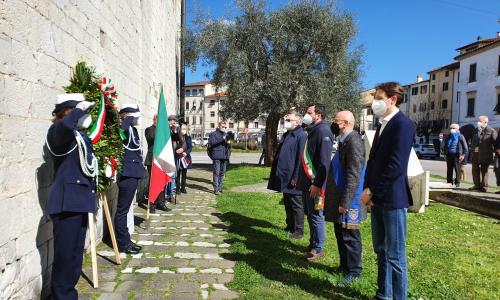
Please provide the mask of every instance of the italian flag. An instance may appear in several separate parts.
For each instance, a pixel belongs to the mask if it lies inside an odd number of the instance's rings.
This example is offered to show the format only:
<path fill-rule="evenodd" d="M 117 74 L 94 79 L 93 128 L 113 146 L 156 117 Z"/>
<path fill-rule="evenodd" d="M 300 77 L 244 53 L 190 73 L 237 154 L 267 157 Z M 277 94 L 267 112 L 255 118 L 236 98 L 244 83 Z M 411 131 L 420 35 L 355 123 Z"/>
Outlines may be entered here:
<path fill-rule="evenodd" d="M 100 101 L 97 119 L 92 126 L 90 130 L 89 138 L 90 138 L 93 144 L 97 143 L 101 137 L 106 116 L 105 102 L 103 94 L 101 92 L 100 97 Z"/>
<path fill-rule="evenodd" d="M 163 93 L 163 87 L 160 94 L 157 118 L 157 124 L 153 149 L 153 161 L 149 189 L 148 200 L 151 204 L 155 202 L 159 194 L 165 187 L 168 182 L 171 182 L 176 170 L 174 156 L 171 139 L 170 130 L 168 122 L 168 116 Z"/>

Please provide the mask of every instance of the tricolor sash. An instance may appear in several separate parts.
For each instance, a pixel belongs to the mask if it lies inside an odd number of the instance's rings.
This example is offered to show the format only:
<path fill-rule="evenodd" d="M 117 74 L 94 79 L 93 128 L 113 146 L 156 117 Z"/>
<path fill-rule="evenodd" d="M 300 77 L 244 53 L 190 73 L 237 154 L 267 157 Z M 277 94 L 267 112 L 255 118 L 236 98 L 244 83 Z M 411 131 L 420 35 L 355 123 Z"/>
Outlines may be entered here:
<path fill-rule="evenodd" d="M 316 176 L 317 172 L 312 162 L 308 147 L 308 140 L 306 140 L 303 153 L 302 152 L 301 162 L 302 166 L 307 177 L 311 182 L 311 184 Z M 324 206 L 324 199 L 325 191 L 323 187 L 322 186 L 320 192 L 321 196 L 315 198 L 314 201 L 314 209 L 317 210 L 323 210 Z"/>

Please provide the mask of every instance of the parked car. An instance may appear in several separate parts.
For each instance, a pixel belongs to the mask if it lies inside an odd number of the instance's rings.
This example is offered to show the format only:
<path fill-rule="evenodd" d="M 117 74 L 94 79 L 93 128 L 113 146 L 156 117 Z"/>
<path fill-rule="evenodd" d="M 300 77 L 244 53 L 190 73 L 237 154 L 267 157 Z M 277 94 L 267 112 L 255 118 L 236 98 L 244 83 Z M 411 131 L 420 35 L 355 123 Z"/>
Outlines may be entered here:
<path fill-rule="evenodd" d="M 192 144 L 195 146 L 200 146 L 201 143 L 199 139 L 192 139 Z"/>
<path fill-rule="evenodd" d="M 202 141 L 202 146 L 205 147 L 208 145 L 208 137 L 204 137 Z"/>
<path fill-rule="evenodd" d="M 414 144 L 413 148 L 415 149 L 416 154 L 419 159 L 424 158 L 428 158 L 435 159 L 438 157 L 438 153 L 435 148 L 433 144 Z"/>

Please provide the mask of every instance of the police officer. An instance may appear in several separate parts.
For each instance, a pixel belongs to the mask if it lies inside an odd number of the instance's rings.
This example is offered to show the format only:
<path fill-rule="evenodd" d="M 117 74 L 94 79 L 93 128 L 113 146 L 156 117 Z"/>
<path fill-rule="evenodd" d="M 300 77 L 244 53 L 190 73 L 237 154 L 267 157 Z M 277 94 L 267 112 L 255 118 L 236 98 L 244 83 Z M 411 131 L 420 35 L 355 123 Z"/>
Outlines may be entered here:
<path fill-rule="evenodd" d="M 92 122 L 91 116 L 84 112 L 94 103 L 86 102 L 83 94 L 64 94 L 57 96 L 56 104 L 53 113 L 53 123 L 49 129 L 46 140 L 46 146 L 53 156 L 55 173 L 46 208 L 46 212 L 51 218 L 53 225 L 54 248 L 51 283 L 52 287 L 52 295 L 54 299 L 78 299 L 78 294 L 75 288 L 81 272 L 85 239 L 88 222 L 88 212 L 95 213 L 96 209 L 96 180 L 98 169 L 91 142 L 85 132 Z"/>
<path fill-rule="evenodd" d="M 140 252 L 141 247 L 131 241 L 129 232 L 127 226 L 127 215 L 137 189 L 139 179 L 143 177 L 144 173 L 144 169 L 142 157 L 142 149 L 137 129 L 134 127 L 139 124 L 140 112 L 137 104 L 124 104 L 119 113 L 122 120 L 121 128 L 124 130 L 126 137 L 124 144 L 125 151 L 123 159 L 123 169 L 119 175 L 118 182 L 119 191 L 117 209 L 115 216 L 115 228 L 117 241 L 119 250 L 128 254 L 136 254 Z"/>

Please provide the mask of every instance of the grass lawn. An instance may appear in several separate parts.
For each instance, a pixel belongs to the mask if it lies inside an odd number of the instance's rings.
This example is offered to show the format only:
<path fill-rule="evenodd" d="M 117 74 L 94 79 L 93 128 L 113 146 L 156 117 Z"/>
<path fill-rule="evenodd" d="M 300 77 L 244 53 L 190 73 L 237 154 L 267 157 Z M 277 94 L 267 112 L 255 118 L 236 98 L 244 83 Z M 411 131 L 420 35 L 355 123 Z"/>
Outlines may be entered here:
<path fill-rule="evenodd" d="M 232 241 L 231 252 L 226 256 L 236 261 L 235 278 L 229 285 L 232 289 L 240 291 L 242 299 L 365 299 L 374 295 L 376 290 L 376 257 L 372 249 L 370 220 L 365 221 L 362 226 L 363 250 L 363 272 L 361 280 L 349 287 L 341 288 L 334 286 L 341 277 L 333 272 L 338 265 L 338 256 L 332 223 L 327 223 L 326 256 L 317 263 L 308 263 L 304 260 L 302 251 L 307 245 L 307 238 L 297 241 L 289 239 L 283 229 L 285 225 L 284 207 L 280 204 L 281 194 L 245 193 L 227 192 L 219 196 L 218 208 L 224 213 L 224 218 L 229 224 L 229 237 Z M 484 217 L 438 203 L 432 203 L 424 214 L 409 214 L 407 249 L 409 276 L 410 299 L 500 299 L 500 222 L 494 219 Z M 226 186 L 255 183 L 268 177 L 269 168 L 241 166 L 229 169 L 226 179 Z"/>

